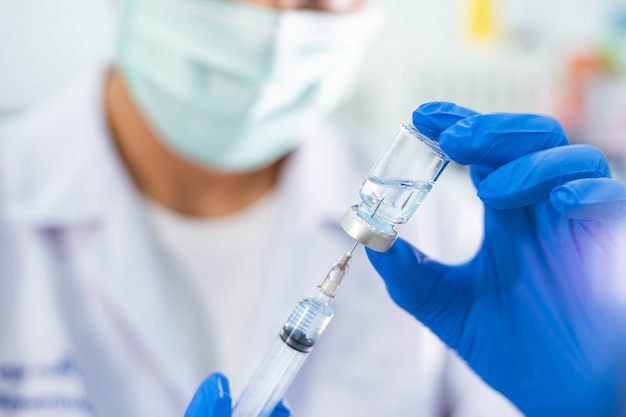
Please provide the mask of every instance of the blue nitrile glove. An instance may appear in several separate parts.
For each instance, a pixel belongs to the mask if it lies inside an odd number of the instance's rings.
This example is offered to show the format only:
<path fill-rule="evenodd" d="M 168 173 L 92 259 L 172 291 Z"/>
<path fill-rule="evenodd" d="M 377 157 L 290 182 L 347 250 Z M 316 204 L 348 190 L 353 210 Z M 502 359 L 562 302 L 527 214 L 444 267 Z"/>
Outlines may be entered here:
<path fill-rule="evenodd" d="M 228 380 L 223 374 L 217 373 L 213 373 L 206 378 L 201 384 L 197 390 L 185 413 L 185 417 L 230 417 L 232 413 L 232 402 Z M 283 401 L 280 401 L 273 411 L 270 417 L 290 417 L 291 413 L 289 409 Z"/>
<path fill-rule="evenodd" d="M 370 260 L 384 280 L 394 301 L 434 331 L 447 345 L 456 350 L 485 381 L 507 397 L 528 416 L 625 416 L 626 391 L 623 379 L 626 375 L 626 303 L 619 293 L 626 283 L 624 233 L 623 222 L 626 218 L 626 186 L 610 179 L 606 160 L 600 151 L 588 145 L 569 145 L 563 130 L 555 120 L 544 116 L 511 114 L 480 114 L 449 103 L 429 103 L 416 109 L 412 118 L 415 126 L 440 142 L 441 148 L 456 162 L 470 165 L 472 178 L 485 207 L 484 241 L 477 255 L 466 264 L 453 266 L 438 263 L 400 239 L 386 254 L 367 250 Z"/>

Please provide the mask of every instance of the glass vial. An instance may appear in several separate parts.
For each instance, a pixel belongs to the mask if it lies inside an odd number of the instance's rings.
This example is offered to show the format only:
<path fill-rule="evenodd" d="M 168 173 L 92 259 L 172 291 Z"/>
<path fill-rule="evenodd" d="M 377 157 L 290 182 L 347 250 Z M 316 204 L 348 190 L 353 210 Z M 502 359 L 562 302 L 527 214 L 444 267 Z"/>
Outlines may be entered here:
<path fill-rule="evenodd" d="M 395 225 L 408 222 L 414 215 L 451 159 L 442 151 L 437 142 L 425 136 L 411 125 L 403 124 L 399 128 L 367 176 L 360 189 L 361 203 L 348 209 L 341 222 L 342 227 L 350 236 L 371 249 L 381 252 L 387 251 L 392 245 L 397 237 Z"/>

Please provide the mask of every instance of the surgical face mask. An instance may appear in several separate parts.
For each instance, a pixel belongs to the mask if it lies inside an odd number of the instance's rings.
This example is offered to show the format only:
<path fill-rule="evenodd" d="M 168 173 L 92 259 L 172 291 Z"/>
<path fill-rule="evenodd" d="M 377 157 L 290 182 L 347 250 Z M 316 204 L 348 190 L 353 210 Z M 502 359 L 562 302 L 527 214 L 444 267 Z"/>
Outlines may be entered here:
<path fill-rule="evenodd" d="M 338 14 L 310 11 L 279 11 L 231 1 L 209 0 L 128 0 L 122 3 L 117 61 L 132 95 L 159 137 L 173 149 L 189 159 L 206 166 L 225 171 L 245 171 L 258 169 L 273 163 L 297 147 L 307 129 L 331 112 L 353 85 L 362 58 L 379 25 L 379 13 L 370 9 L 355 13 Z"/>

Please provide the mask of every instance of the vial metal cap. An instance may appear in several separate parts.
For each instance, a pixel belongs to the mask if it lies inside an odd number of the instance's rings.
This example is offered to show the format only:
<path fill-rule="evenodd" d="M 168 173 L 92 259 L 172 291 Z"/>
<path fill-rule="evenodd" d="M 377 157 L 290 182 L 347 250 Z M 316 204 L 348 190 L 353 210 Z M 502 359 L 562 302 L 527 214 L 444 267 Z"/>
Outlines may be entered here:
<path fill-rule="evenodd" d="M 357 212 L 358 206 L 354 205 L 347 210 L 341 221 L 341 225 L 345 232 L 353 238 L 365 246 L 373 250 L 380 252 L 384 252 L 388 251 L 395 241 L 397 237 L 397 233 L 394 229 L 392 233 L 378 229 L 373 226 L 360 217 Z"/>

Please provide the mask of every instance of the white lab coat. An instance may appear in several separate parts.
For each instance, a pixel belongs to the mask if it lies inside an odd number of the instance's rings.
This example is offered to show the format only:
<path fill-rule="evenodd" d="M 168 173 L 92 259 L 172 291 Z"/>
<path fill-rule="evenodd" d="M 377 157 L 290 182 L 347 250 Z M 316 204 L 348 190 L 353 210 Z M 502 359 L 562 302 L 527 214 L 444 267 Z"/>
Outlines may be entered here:
<path fill-rule="evenodd" d="M 65 95 L 0 127 L 0 407 L 0 416 L 180 416 L 204 375 L 195 365 L 171 304 L 138 195 L 115 150 L 104 119 L 101 71 L 78 81 Z M 336 315 L 287 394 L 297 416 L 439 416 L 451 410 L 459 416 L 517 415 L 507 402 L 471 374 L 430 332 L 393 304 L 362 250 L 358 250 L 345 282 L 332 304 Z M 372 161 L 335 132 L 323 127 L 289 159 L 279 186 L 285 205 L 271 252 L 270 283 L 261 297 L 262 303 L 250 340 L 249 354 L 241 359 L 250 374 L 300 296 L 311 293 L 338 256 L 351 246 L 351 241 L 337 224 L 346 208 L 358 201 L 358 188 Z M 472 253 L 451 254 L 468 240 L 475 250 L 478 219 L 460 209 L 456 196 L 433 191 L 412 225 L 401 233 L 434 255 L 466 257 Z M 472 194 L 469 185 L 459 190 Z"/>

